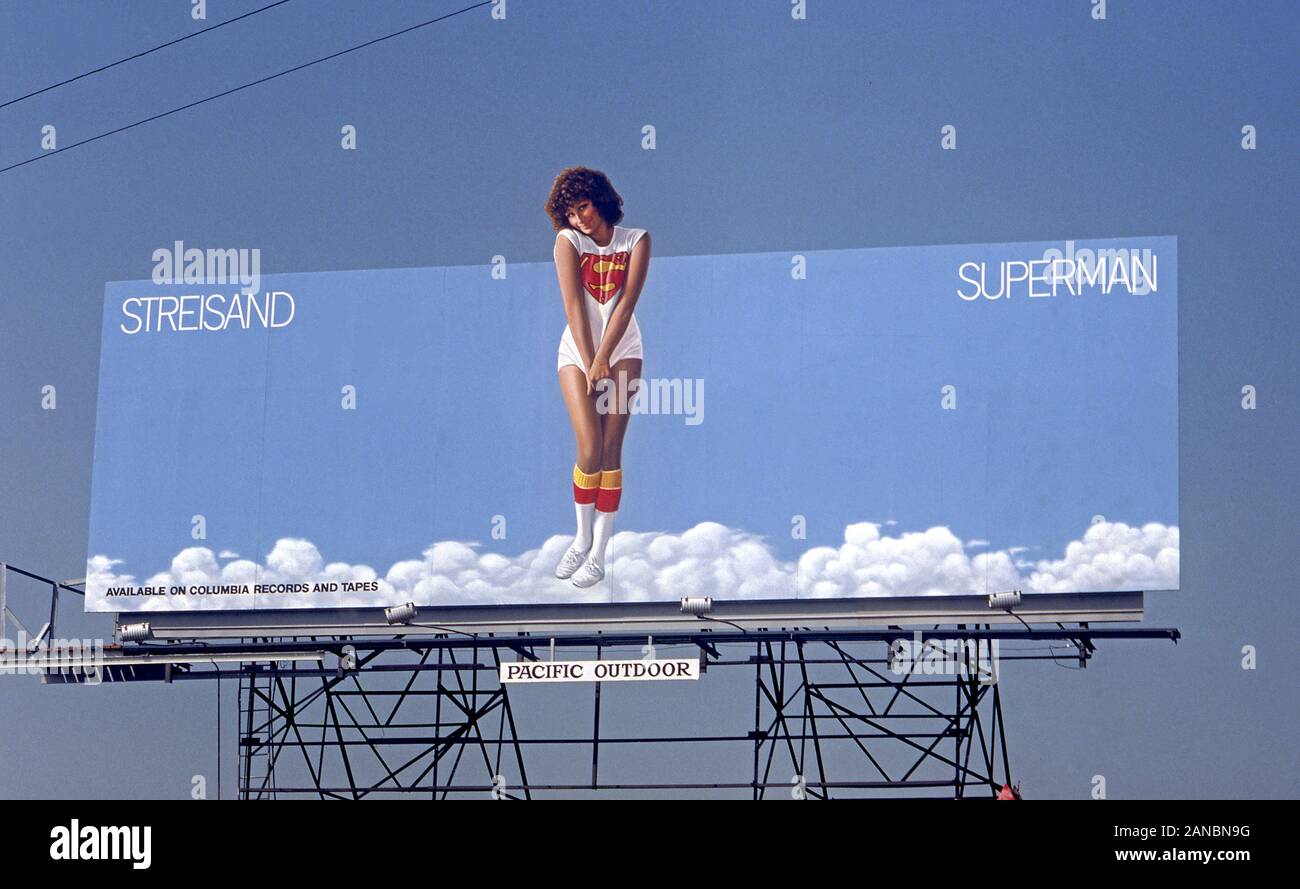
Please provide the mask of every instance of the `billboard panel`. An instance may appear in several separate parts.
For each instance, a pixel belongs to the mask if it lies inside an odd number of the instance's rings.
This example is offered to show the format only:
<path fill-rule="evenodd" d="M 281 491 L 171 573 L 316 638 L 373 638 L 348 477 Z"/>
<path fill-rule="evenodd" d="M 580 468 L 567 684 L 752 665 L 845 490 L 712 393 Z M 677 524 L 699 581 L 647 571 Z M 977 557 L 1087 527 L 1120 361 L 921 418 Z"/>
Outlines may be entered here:
<path fill-rule="evenodd" d="M 87 574 L 87 609 L 121 611 L 652 602 L 699 595 L 724 600 L 816 600 L 898 596 L 1176 589 L 1179 577 L 1177 409 L 1177 254 L 1173 236 L 1101 240 L 654 257 L 635 308 L 644 354 L 641 380 L 605 381 L 595 396 L 602 419 L 621 403 L 630 416 L 619 462 L 621 487 L 600 579 L 587 587 L 555 576 L 581 522 L 575 434 L 557 379 L 557 349 L 566 321 L 553 262 L 266 275 L 247 293 L 237 284 L 114 282 L 106 286 Z"/>

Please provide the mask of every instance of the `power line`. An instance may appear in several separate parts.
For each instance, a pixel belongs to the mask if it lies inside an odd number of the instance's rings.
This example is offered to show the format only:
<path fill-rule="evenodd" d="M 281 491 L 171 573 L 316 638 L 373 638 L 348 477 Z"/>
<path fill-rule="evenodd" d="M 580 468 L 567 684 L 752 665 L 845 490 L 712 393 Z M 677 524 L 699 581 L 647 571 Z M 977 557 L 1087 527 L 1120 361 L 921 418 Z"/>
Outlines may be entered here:
<path fill-rule="evenodd" d="M 410 32 L 489 4 L 494 0 L 483 0 L 478 3 L 427 21 L 403 29 L 259 79 L 151 116 L 61 148 L 51 150 L 0 169 L 2 174 L 22 166 L 130 129 L 272 80 Z"/>
<path fill-rule="evenodd" d="M 217 29 L 291 1 L 289 0 L 278 0 L 260 8 L 159 45 L 119 60 L 59 82 L 0 104 L 0 109 L 84 78 L 179 43 L 183 41 Z"/>

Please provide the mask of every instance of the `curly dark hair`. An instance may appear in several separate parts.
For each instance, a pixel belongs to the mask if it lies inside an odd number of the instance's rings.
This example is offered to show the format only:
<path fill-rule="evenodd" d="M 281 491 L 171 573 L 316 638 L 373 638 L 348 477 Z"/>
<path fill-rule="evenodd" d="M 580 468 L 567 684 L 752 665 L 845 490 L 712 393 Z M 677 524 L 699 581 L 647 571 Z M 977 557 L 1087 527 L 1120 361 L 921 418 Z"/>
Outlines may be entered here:
<path fill-rule="evenodd" d="M 580 166 L 565 168 L 556 178 L 544 207 L 556 231 L 570 228 L 567 217 L 570 208 L 585 199 L 591 200 L 603 219 L 611 226 L 618 224 L 625 217 L 621 207 L 623 200 L 603 172 Z"/>

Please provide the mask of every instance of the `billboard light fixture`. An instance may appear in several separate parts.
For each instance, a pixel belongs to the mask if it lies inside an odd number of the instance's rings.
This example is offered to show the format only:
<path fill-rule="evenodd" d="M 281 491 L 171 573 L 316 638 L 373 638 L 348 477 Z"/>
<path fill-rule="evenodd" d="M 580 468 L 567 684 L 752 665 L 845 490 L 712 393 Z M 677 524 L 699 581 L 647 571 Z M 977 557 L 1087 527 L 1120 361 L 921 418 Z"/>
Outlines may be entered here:
<path fill-rule="evenodd" d="M 386 608 L 384 612 L 386 621 L 390 625 L 406 624 L 411 622 L 417 615 L 417 611 L 416 606 L 411 602 L 402 605 Z"/>
<path fill-rule="evenodd" d="M 698 616 L 704 616 L 711 612 L 713 604 L 711 597 L 682 597 L 680 605 L 681 613 Z"/>
<path fill-rule="evenodd" d="M 135 623 L 125 624 L 120 627 L 120 638 L 122 642 L 135 642 L 147 640 L 152 638 L 152 630 L 149 622 L 141 622 Z"/>
<path fill-rule="evenodd" d="M 1022 600 L 1022 594 L 1020 590 L 1011 590 L 1013 591 L 997 592 L 989 595 L 988 602 L 988 607 L 998 609 L 1009 612 L 1014 608 L 1020 605 Z"/>

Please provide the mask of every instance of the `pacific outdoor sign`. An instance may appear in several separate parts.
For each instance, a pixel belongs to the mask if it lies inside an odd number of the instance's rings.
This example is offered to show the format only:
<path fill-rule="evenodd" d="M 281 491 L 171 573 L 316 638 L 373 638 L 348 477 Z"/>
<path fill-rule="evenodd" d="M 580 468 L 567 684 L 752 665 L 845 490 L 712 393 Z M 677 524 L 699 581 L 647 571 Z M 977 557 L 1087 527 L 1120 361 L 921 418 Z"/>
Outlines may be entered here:
<path fill-rule="evenodd" d="M 643 681 L 670 680 L 696 680 L 700 678 L 699 657 L 692 658 L 592 661 L 524 661 L 501 663 L 499 669 L 499 680 L 503 683 Z"/>
<path fill-rule="evenodd" d="M 554 575 L 574 536 L 575 440 L 557 379 L 556 349 L 566 322 L 553 262 L 262 275 L 257 255 L 211 284 L 164 256 L 154 278 L 106 285 L 87 570 L 87 609 L 98 611 L 324 608 L 386 606 L 617 605 L 707 596 L 715 600 L 848 600 L 864 597 L 1176 589 L 1179 585 L 1177 239 L 1163 237 L 654 257 L 635 312 L 645 351 L 642 379 L 603 380 L 596 410 L 622 404 L 631 414 L 621 456 L 618 510 L 602 580 L 584 588 Z"/>

